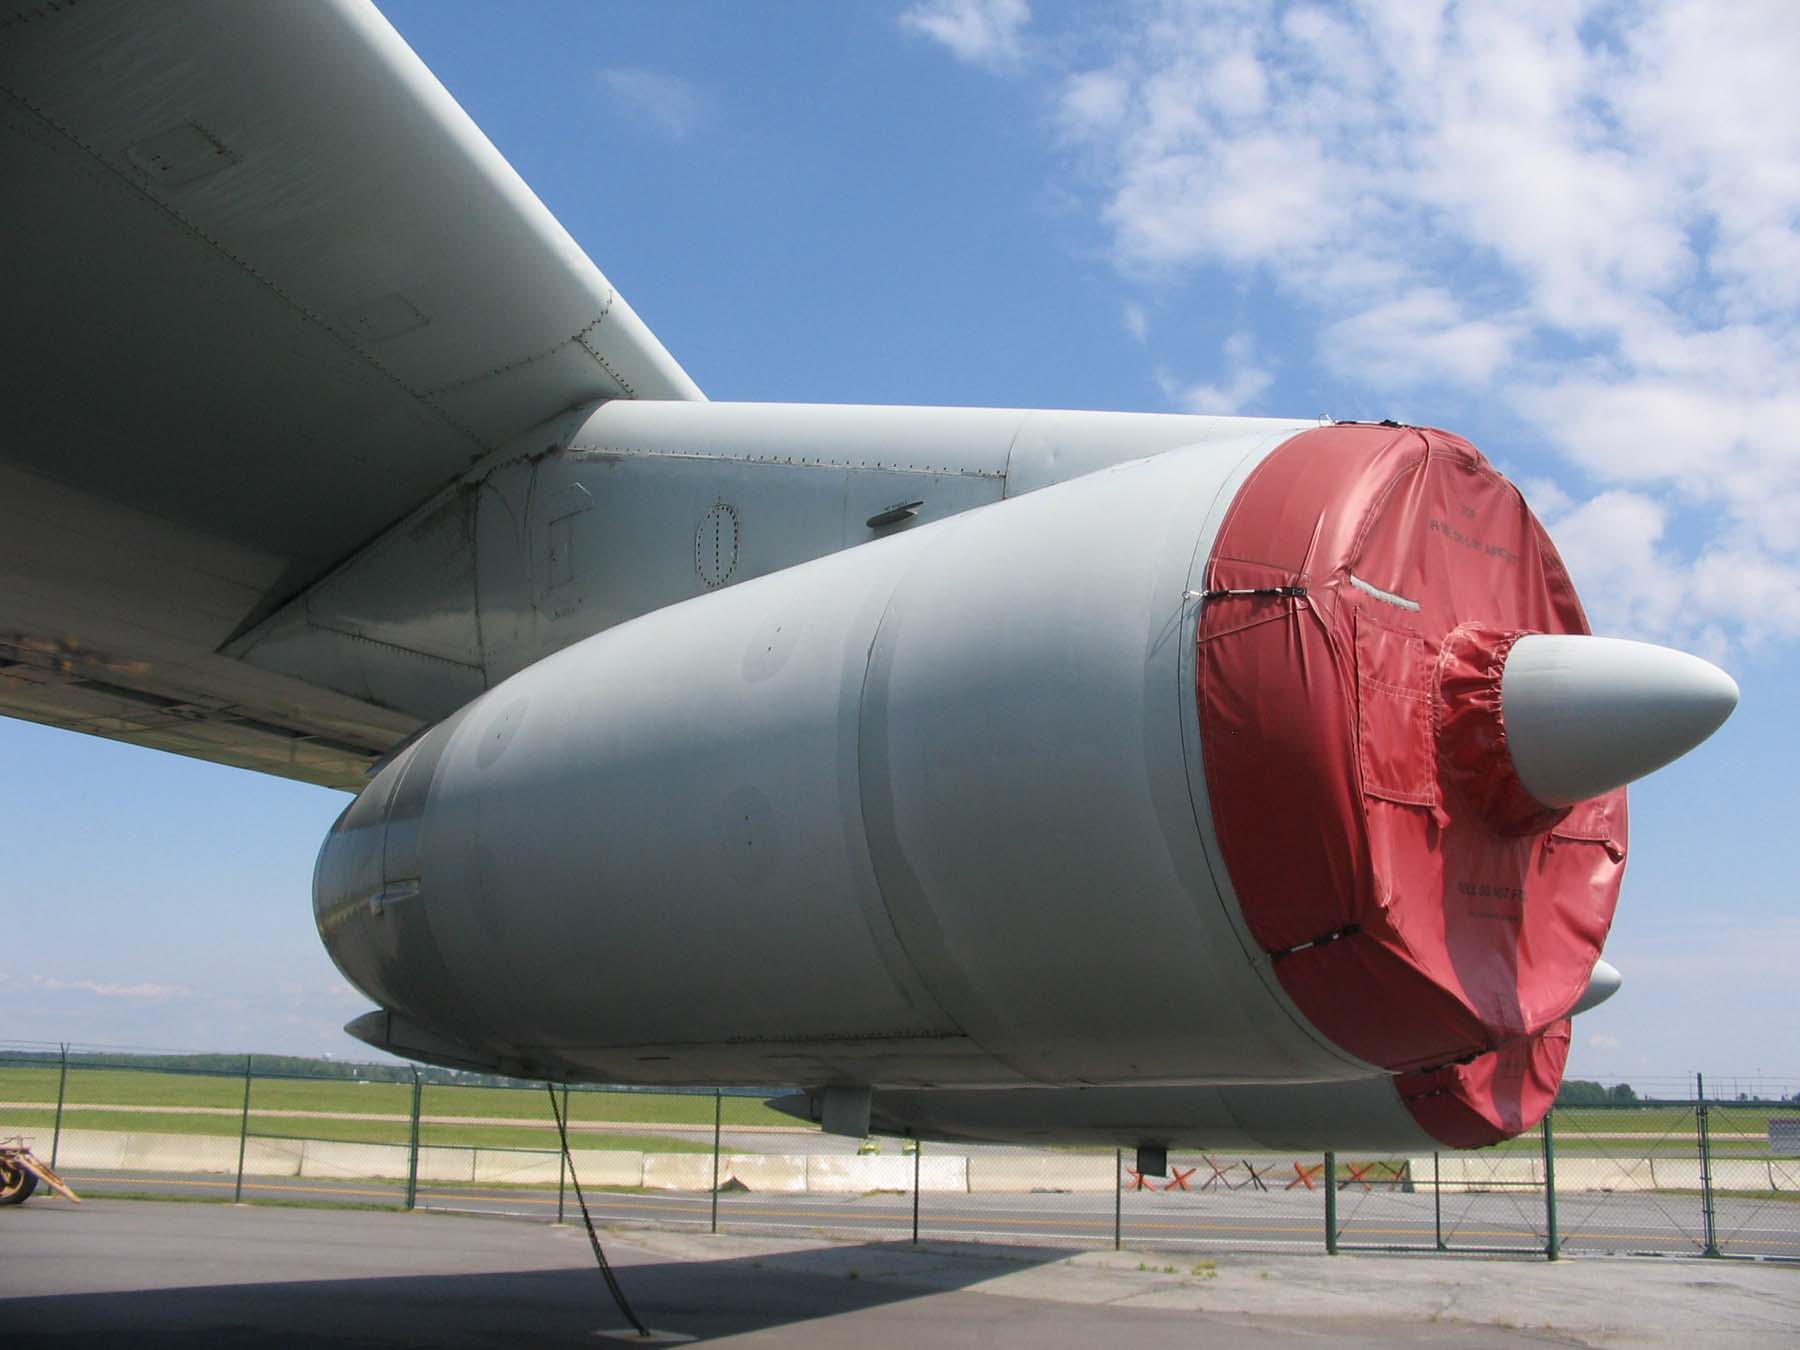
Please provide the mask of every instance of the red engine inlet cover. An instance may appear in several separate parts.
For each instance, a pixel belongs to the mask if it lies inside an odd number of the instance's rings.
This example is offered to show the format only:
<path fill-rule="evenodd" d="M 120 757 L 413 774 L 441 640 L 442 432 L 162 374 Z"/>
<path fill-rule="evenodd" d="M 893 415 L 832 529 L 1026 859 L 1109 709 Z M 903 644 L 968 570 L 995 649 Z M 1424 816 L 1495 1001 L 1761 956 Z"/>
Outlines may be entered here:
<path fill-rule="evenodd" d="M 1567 1013 L 1583 991 L 1614 914 L 1626 855 L 1626 808 L 1622 789 L 1563 812 L 1535 804 L 1513 777 L 1498 708 L 1498 675 L 1517 632 L 1587 633 L 1586 620 L 1558 555 L 1517 491 L 1465 440 L 1434 430 L 1346 424 L 1300 434 L 1274 451 L 1247 480 L 1228 512 L 1209 563 L 1198 633 L 1197 687 L 1207 783 L 1218 840 L 1245 922 L 1289 995 L 1312 1024 L 1350 1053 L 1395 1072 L 1417 1119 L 1439 1139 L 1461 1146 L 1493 1142 L 1535 1124 L 1553 1100 L 1567 1052 Z"/>

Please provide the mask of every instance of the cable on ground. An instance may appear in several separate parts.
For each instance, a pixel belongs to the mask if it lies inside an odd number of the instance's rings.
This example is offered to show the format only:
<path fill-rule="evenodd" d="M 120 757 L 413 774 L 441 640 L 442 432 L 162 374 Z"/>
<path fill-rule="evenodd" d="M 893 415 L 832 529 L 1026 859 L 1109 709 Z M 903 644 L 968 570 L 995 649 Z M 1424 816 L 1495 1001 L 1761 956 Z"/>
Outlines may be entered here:
<path fill-rule="evenodd" d="M 545 1083 L 557 1127 L 564 1161 L 574 1188 L 595 1259 L 609 1290 L 622 1314 L 642 1337 L 651 1339 L 652 1333 L 633 1311 L 602 1249 L 572 1159 L 565 1123 L 558 1104 L 554 1084 Z"/>

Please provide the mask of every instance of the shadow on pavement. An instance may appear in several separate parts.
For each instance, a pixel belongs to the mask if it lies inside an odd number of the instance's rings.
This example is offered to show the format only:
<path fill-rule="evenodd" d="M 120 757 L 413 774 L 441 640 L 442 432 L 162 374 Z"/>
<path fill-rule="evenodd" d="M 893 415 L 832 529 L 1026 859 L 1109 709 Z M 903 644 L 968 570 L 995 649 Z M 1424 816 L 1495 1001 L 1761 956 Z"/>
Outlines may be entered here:
<path fill-rule="evenodd" d="M 120 1345 L 139 1347 L 360 1347 L 606 1345 L 594 1332 L 625 1327 L 596 1268 L 231 1284 L 15 1298 L 3 1303 L 4 1341 L 14 1350 Z M 918 1257 L 909 1243 L 871 1243 L 858 1246 L 716 1260 L 639 1262 L 615 1267 L 632 1304 L 646 1325 L 705 1340 L 836 1317 L 969 1285 L 1002 1271 L 1063 1259 L 1067 1251 L 1008 1247 L 1003 1258 L 982 1261 L 959 1250 L 957 1259 L 932 1266 L 929 1278 L 910 1283 L 898 1268 Z"/>

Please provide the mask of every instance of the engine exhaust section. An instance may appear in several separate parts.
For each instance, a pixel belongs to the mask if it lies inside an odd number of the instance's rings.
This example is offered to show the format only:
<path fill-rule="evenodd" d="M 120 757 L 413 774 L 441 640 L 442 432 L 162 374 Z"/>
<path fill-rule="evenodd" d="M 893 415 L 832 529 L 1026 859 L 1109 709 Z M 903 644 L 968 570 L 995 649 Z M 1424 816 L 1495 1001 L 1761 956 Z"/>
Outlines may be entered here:
<path fill-rule="evenodd" d="M 1592 638 L 1560 559 L 1518 494 L 1466 441 L 1433 430 L 1346 425 L 1170 452 L 1084 476 L 657 611 L 567 648 L 508 679 L 396 755 L 338 820 L 318 858 L 314 911 L 332 958 L 380 1007 L 351 1031 L 402 1055 L 531 1076 L 636 1083 L 748 1083 L 871 1090 L 875 1121 L 950 1134 L 1088 1138 L 1081 1119 L 1116 1121 L 1115 1139 L 1202 1142 L 1181 1120 L 1299 1147 L 1387 1142 L 1396 1130 L 1450 1146 L 1491 1142 L 1530 1127 L 1548 1106 L 1617 901 L 1627 846 L 1624 782 L 1705 739 L 1736 703 L 1730 678 L 1692 657 Z M 1074 1087 L 1123 1096 L 1099 1115 L 1076 1104 Z"/>

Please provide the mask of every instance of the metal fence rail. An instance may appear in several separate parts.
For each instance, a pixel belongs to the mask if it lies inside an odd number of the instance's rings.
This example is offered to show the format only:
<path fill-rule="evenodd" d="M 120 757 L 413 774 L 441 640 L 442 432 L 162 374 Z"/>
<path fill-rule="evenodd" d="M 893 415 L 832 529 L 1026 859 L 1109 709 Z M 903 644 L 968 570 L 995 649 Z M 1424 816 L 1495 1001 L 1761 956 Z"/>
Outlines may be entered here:
<path fill-rule="evenodd" d="M 581 1185 L 605 1221 L 701 1230 L 946 1240 L 990 1240 L 1194 1253 L 1231 1250 L 1365 1250 L 1558 1255 L 1597 1252 L 1800 1259 L 1800 1107 L 1789 1084 L 1773 1100 L 1712 1098 L 1697 1075 L 1689 1099 L 1558 1109 L 1537 1129 L 1495 1148 L 1411 1157 L 1172 1153 L 1163 1176 L 1140 1176 L 1119 1151 L 839 1140 L 770 1112 L 755 1092 L 557 1088 Z M 64 1048 L 0 1055 L 0 1136 L 23 1133 L 84 1191 L 389 1207 L 487 1210 L 565 1222 L 574 1201 L 543 1084 L 460 1078 L 401 1066 L 345 1066 L 338 1076 L 289 1071 L 270 1058 L 145 1065 Z"/>

